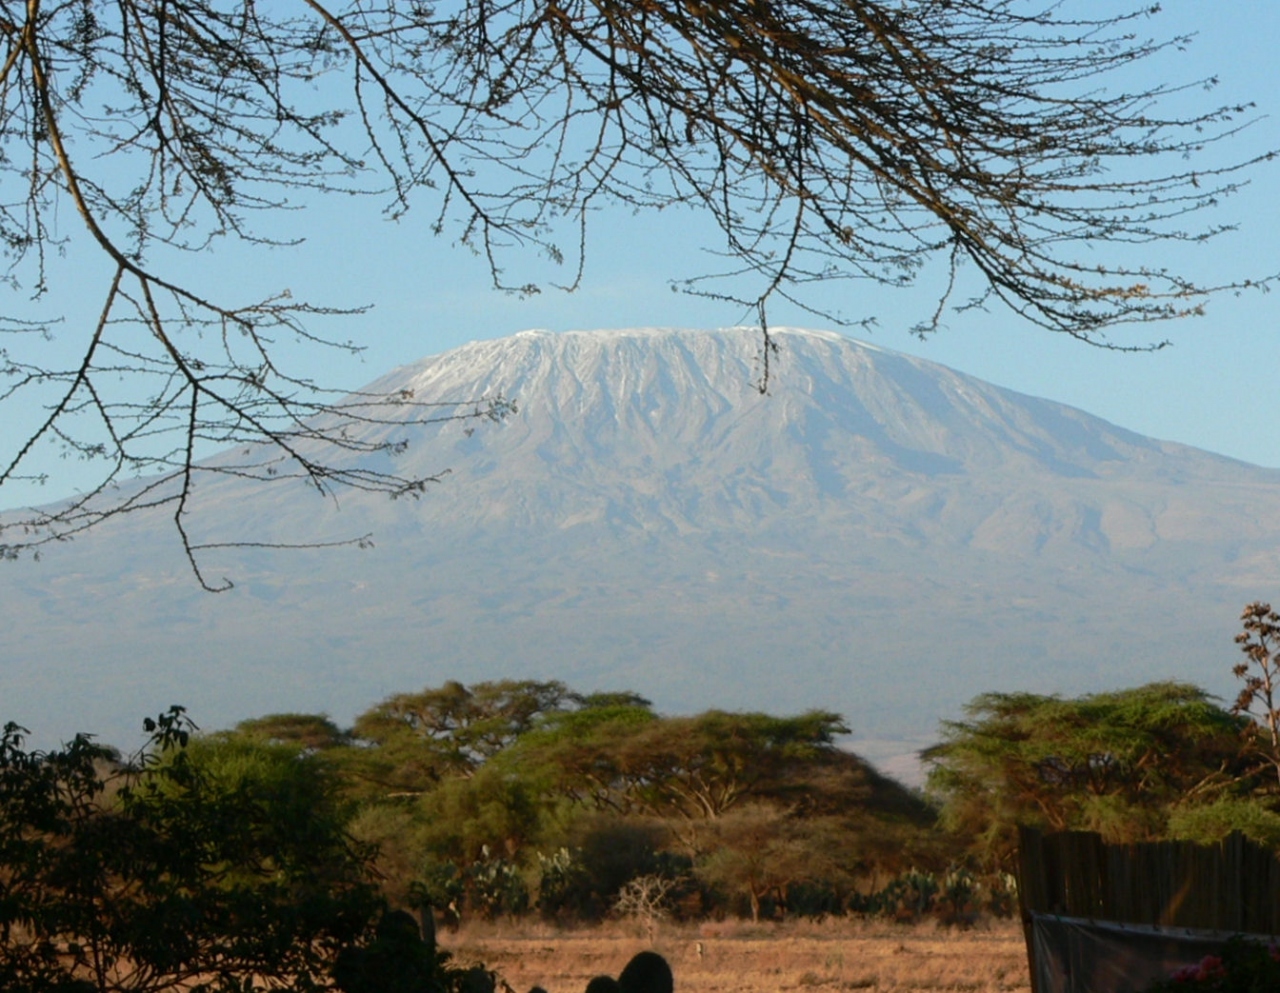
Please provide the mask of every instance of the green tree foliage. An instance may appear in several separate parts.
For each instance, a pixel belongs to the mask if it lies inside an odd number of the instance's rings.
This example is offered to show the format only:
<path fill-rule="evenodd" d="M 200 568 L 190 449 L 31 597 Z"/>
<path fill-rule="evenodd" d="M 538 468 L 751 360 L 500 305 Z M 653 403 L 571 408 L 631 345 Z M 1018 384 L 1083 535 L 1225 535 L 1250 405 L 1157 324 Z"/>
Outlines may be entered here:
<path fill-rule="evenodd" d="M 240 722 L 228 737 L 234 736 L 276 745 L 292 745 L 307 751 L 322 751 L 350 743 L 349 736 L 326 715 L 286 713 L 269 715 Z"/>
<path fill-rule="evenodd" d="M 536 775 L 548 790 L 564 797 L 573 803 L 622 814 L 635 813 L 632 797 L 619 788 L 621 777 L 616 752 L 618 743 L 630 738 L 661 719 L 649 707 L 647 701 L 619 700 L 610 697 L 597 706 L 586 706 L 579 710 L 555 715 L 523 739 L 502 761 L 518 766 L 528 775 Z"/>
<path fill-rule="evenodd" d="M 795 717 L 776 717 L 764 714 L 709 711 L 696 716 L 660 718 L 644 708 L 626 707 L 588 710 L 554 722 L 519 748 L 520 759 L 557 770 L 556 788 L 576 799 L 589 799 L 597 808 L 697 821 L 717 818 L 747 798 L 789 796 L 798 802 L 811 788 L 804 774 L 836 756 L 835 736 L 849 732 L 839 715 L 819 710 Z"/>
<path fill-rule="evenodd" d="M 289 748 L 211 743 L 188 748 L 189 724 L 178 707 L 147 726 L 155 735 L 133 764 L 117 765 L 114 754 L 80 735 L 59 751 L 26 752 L 21 729 L 10 723 L 0 737 L 0 987 L 10 992 L 153 993 L 200 984 L 205 990 L 241 993 L 255 983 L 302 991 L 325 985 L 337 953 L 362 938 L 380 903 L 366 872 L 366 854 L 344 833 L 331 786 L 318 765 Z"/>
<path fill-rule="evenodd" d="M 525 740 L 550 741 L 623 713 L 652 717 L 648 702 L 634 693 L 576 694 L 559 682 L 503 681 L 465 686 L 457 681 L 411 694 L 396 694 L 359 716 L 353 730 L 356 745 L 329 753 L 361 808 L 352 824 L 354 832 L 379 846 L 378 863 L 401 899 L 424 900 L 456 914 L 470 910 L 490 916 L 527 902 L 536 890 L 542 855 L 556 851 L 570 836 L 573 820 L 583 812 L 560 786 L 562 772 L 540 752 L 525 749 Z M 518 898 L 512 872 L 522 873 L 524 896 Z M 563 903 L 583 904 L 567 895 Z"/>
<path fill-rule="evenodd" d="M 675 816 L 691 821 L 716 819 L 747 798 L 776 797 L 802 793 L 808 785 L 801 773 L 835 754 L 835 737 L 850 731 L 838 714 L 817 710 L 797 717 L 776 717 L 764 714 L 711 711 L 693 717 L 665 719 L 637 727 L 636 733 L 617 743 L 616 758 L 621 788 L 642 808 L 659 815 Z"/>
<path fill-rule="evenodd" d="M 1007 865 L 1015 846 L 1016 827 L 1020 822 L 1050 830 L 1091 829 L 1116 842 L 1156 838 L 1167 832 L 1171 811 L 1208 804 L 1237 790 L 1247 769 L 1240 756 L 1241 733 L 1247 721 L 1215 705 L 1203 689 L 1179 683 L 1157 683 L 1131 689 L 1067 699 L 1025 693 L 980 695 L 966 707 L 967 720 L 943 724 L 943 742 L 923 753 L 930 766 L 929 789 L 941 801 L 944 824 L 973 839 L 974 849 L 985 858 Z"/>
<path fill-rule="evenodd" d="M 712 855 L 720 823 L 745 807 L 760 805 L 776 813 L 776 861 L 796 848 L 795 837 L 809 838 L 812 865 L 841 864 L 845 879 L 877 866 L 898 872 L 909 859 L 931 860 L 928 829 L 934 815 L 924 802 L 836 746 L 837 737 L 848 730 L 840 716 L 823 710 L 789 717 L 716 711 L 685 717 L 656 715 L 648 701 L 632 693 L 577 694 L 558 682 L 461 683 L 390 697 L 357 719 L 351 745 L 320 752 L 348 783 L 349 795 L 360 805 L 351 829 L 380 848 L 377 863 L 400 902 L 427 901 L 452 913 L 494 915 L 527 904 L 550 916 L 597 916 L 608 909 L 625 883 L 642 875 L 681 876 Z M 844 843 L 819 849 L 816 838 L 832 839 L 838 832 Z M 775 895 L 786 893 L 789 882 L 770 884 Z"/>
<path fill-rule="evenodd" d="M 763 899 L 772 896 L 780 913 L 786 912 L 790 887 L 800 883 L 823 883 L 834 887 L 846 882 L 857 854 L 848 852 L 839 824 L 832 818 L 797 818 L 769 803 L 749 803 L 741 805 L 719 819 L 704 834 L 705 854 L 697 861 L 697 875 L 706 882 L 747 898 L 753 922 L 760 919 Z"/>
<path fill-rule="evenodd" d="M 422 792 L 449 778 L 471 775 L 487 760 L 506 748 L 548 716 L 578 704 L 578 700 L 561 682 L 505 681 L 479 683 L 469 688 L 456 681 L 415 693 L 396 694 L 359 716 L 352 730 L 353 736 L 376 747 L 360 752 L 367 761 L 362 773 L 371 786 L 393 792 Z"/>
<path fill-rule="evenodd" d="M 1253 795 L 1228 795 L 1204 805 L 1174 807 L 1170 812 L 1167 832 L 1169 837 L 1204 844 L 1217 843 L 1235 830 L 1241 832 L 1253 840 L 1274 850 L 1280 851 L 1280 815 L 1270 800 Z"/>
<path fill-rule="evenodd" d="M 425 821 L 420 837 L 434 854 L 462 864 L 480 859 L 482 849 L 489 848 L 509 858 L 520 858 L 527 847 L 544 841 L 544 826 L 554 813 L 554 803 L 549 805 L 531 782 L 496 765 L 485 765 L 470 777 L 453 779 L 442 783 L 418 802 Z"/>
<path fill-rule="evenodd" d="M 426 895 L 420 892 L 425 874 L 424 862 L 425 848 L 421 840 L 422 822 L 413 806 L 403 803 L 359 803 L 348 823 L 350 833 L 374 851 L 372 867 L 388 902 L 396 907 L 415 907 Z M 443 909 L 450 901 L 433 899 L 428 901 Z"/>
<path fill-rule="evenodd" d="M 602 710 L 561 717 L 512 751 L 511 758 L 551 771 L 544 779 L 551 789 L 597 810 L 631 818 L 644 817 L 666 825 L 673 841 L 695 864 L 711 853 L 722 822 L 744 806 L 756 805 L 779 813 L 775 825 L 782 831 L 823 822 L 838 823 L 847 844 L 838 847 L 849 873 L 906 859 L 937 860 L 927 840 L 935 814 L 922 799 L 877 773 L 862 760 L 836 747 L 835 738 L 848 730 L 840 716 L 820 710 L 792 717 L 712 711 L 689 717 L 660 717 L 648 711 Z"/>

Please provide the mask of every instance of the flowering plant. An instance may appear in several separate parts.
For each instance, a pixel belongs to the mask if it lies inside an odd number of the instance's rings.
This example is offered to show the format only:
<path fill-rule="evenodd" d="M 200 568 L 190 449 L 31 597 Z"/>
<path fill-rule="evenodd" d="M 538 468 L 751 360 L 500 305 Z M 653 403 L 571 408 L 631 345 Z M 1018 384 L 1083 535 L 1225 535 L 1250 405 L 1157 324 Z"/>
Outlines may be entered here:
<path fill-rule="evenodd" d="M 1146 988 L 1145 993 L 1274 993 L 1280 989 L 1280 945 L 1274 942 L 1269 945 L 1247 940 L 1237 936 L 1226 943 L 1219 953 L 1207 955 L 1197 962 L 1180 968 L 1167 978 L 1157 981 Z"/>

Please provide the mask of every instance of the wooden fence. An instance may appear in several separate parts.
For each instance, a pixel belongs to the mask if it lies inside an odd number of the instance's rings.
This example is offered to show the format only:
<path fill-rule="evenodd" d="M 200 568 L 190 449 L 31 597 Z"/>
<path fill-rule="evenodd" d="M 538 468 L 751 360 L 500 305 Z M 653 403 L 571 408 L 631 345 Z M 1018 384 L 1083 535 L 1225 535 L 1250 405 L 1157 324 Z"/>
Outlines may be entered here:
<path fill-rule="evenodd" d="M 1028 913 L 1045 913 L 1096 920 L 1242 933 L 1280 934 L 1280 862 L 1273 853 L 1235 831 L 1215 846 L 1172 841 L 1118 845 L 1105 844 L 1097 833 L 1069 832 L 1045 835 L 1031 828 L 1019 829 L 1019 897 L 1025 920 Z"/>
<path fill-rule="evenodd" d="M 1133 942 L 1131 953 L 1110 952 L 1110 962 L 1072 962 L 1083 977 L 1063 976 L 1063 962 L 1073 958 L 1045 947 L 1046 963 L 1037 963 L 1034 914 L 1122 924 L 1155 926 L 1172 939 L 1178 928 L 1185 939 L 1197 933 L 1276 935 L 1280 930 L 1280 862 L 1273 853 L 1235 831 L 1218 844 L 1205 846 L 1175 841 L 1119 845 L 1105 844 L 1097 833 L 1069 832 L 1045 835 L 1031 828 L 1019 829 L 1018 885 L 1033 993 L 1045 993 L 1050 989 L 1095 989 L 1090 970 L 1107 974 L 1110 988 L 1130 988 L 1123 979 L 1166 975 L 1170 957 L 1177 958 L 1178 950 L 1137 933 L 1113 941 Z M 1195 960 L 1205 949 L 1182 948 L 1184 962 Z M 1049 960 L 1058 960 L 1056 972 Z"/>

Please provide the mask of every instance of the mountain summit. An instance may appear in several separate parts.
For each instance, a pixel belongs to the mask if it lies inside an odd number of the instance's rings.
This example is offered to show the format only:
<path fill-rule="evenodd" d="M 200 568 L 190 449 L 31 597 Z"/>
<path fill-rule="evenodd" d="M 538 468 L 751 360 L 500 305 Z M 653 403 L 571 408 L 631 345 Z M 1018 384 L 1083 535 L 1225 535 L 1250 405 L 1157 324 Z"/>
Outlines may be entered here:
<path fill-rule="evenodd" d="M 757 331 L 636 330 L 555 333 L 535 331 L 469 345 L 388 373 L 366 391 L 411 390 L 416 399 L 449 401 L 502 394 L 520 407 L 502 423 L 448 422 L 402 429 L 409 446 L 393 468 L 406 474 L 450 473 L 415 503 L 349 494 L 339 508 L 296 489 L 221 479 L 201 487 L 196 525 L 212 536 L 267 542 L 319 541 L 372 531 L 377 546 L 364 552 L 227 550 L 209 569 L 235 577 L 237 588 L 217 597 L 196 591 L 162 518 L 131 517 L 44 558 L 0 570 L 0 649 L 8 668 L 5 716 L 54 735 L 87 728 L 118 742 L 129 722 L 178 699 L 212 727 L 271 710 L 327 710 L 342 720 L 386 694 L 453 679 L 560 678 L 577 688 L 634 688 L 670 712 L 717 706 L 789 712 L 819 706 L 844 712 L 871 758 L 908 754 L 974 694 L 987 690 L 1090 691 L 1162 678 L 1187 678 L 1226 691 L 1236 616 L 1245 601 L 1267 594 L 1280 572 L 1280 473 L 1138 435 L 1066 406 L 1017 394 L 927 362 L 828 333 L 781 329 L 765 395 Z"/>

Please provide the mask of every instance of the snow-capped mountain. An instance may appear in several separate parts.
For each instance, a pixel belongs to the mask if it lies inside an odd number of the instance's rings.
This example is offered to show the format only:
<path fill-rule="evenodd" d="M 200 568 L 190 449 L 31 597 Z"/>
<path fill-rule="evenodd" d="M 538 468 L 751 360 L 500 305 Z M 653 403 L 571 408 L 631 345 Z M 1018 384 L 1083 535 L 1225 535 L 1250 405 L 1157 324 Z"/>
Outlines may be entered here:
<path fill-rule="evenodd" d="M 1176 676 L 1227 693 L 1240 606 L 1271 591 L 1280 575 L 1280 473 L 1131 433 L 1074 409 L 1004 390 L 936 365 L 828 333 L 780 330 L 766 395 L 759 392 L 762 352 L 758 332 L 646 330 L 528 333 L 473 344 L 392 372 L 366 389 L 445 401 L 500 395 L 517 400 L 519 411 L 499 423 L 453 422 L 380 431 L 410 441 L 397 471 L 449 474 L 417 502 L 347 494 L 338 509 L 297 486 L 260 487 L 226 478 L 202 486 L 195 524 L 210 538 L 298 542 L 374 532 L 373 550 L 224 551 L 206 567 L 238 582 L 229 594 L 204 595 L 192 583 L 165 518 L 130 517 L 33 562 L 0 568 L 0 630 L 4 715 L 55 737 L 85 728 L 122 743 L 143 715 L 178 700 L 210 727 L 275 710 L 326 710 L 342 721 L 387 694 L 453 679 L 559 678 L 578 688 L 634 688 L 670 712 L 715 706 L 789 712 L 820 706 L 846 714 L 862 750 L 874 759 L 911 752 L 979 691 L 1025 689 L 1076 693 Z"/>

